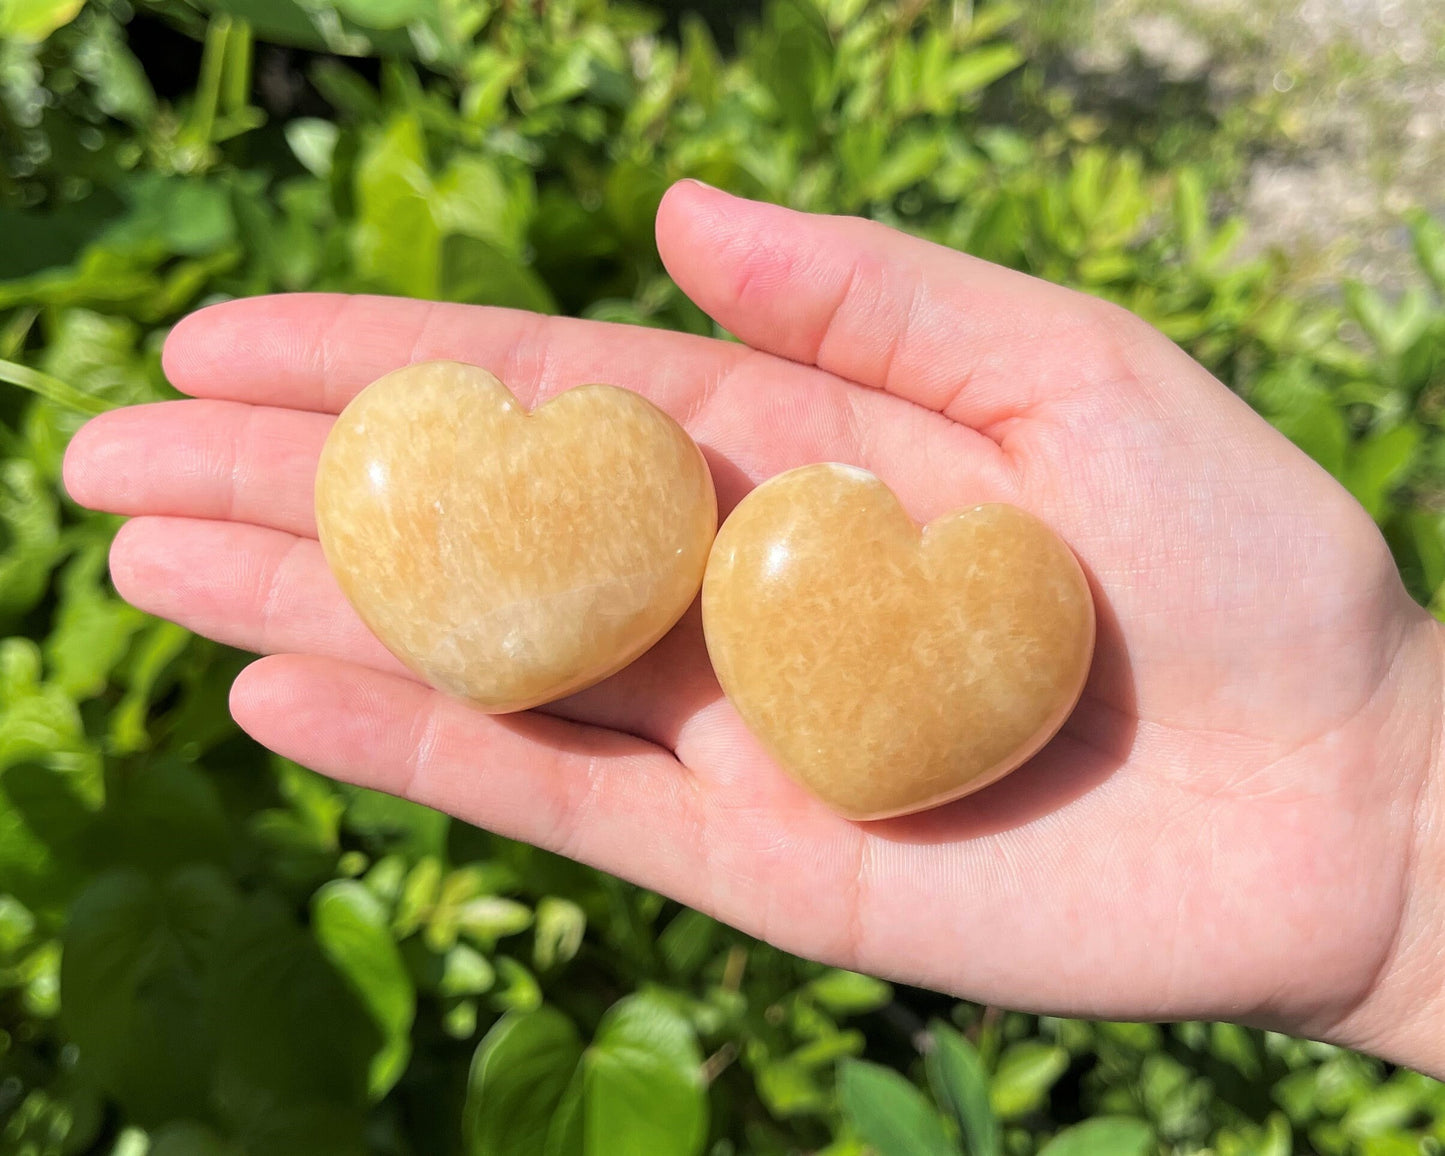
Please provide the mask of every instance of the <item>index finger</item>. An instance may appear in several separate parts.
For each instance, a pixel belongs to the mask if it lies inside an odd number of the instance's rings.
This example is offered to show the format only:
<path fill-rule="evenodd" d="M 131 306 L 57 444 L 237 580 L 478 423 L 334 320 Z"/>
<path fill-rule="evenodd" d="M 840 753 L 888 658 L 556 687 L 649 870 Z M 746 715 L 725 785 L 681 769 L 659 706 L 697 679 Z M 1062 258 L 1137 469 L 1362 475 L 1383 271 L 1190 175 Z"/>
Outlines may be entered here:
<path fill-rule="evenodd" d="M 165 372 L 177 389 L 194 396 L 337 414 L 367 383 L 400 366 L 435 359 L 463 361 L 485 367 L 521 394 L 524 403 L 591 380 L 633 387 L 676 416 L 690 414 L 714 383 L 750 353 L 745 347 L 703 337 L 636 326 L 542 315 L 520 310 L 363 295 L 302 293 L 239 299 L 204 308 L 181 320 L 170 333 L 163 355 Z"/>

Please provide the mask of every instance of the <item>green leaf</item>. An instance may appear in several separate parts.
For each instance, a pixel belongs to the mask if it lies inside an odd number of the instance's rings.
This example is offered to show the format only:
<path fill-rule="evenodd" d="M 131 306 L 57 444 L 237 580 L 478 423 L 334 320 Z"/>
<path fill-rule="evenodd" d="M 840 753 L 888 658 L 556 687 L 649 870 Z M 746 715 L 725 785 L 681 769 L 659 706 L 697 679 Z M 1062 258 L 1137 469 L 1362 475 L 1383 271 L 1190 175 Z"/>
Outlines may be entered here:
<path fill-rule="evenodd" d="M 1175 184 L 1174 207 L 1175 226 L 1186 251 L 1193 252 L 1199 248 L 1208 232 L 1209 220 L 1207 189 L 1203 177 L 1197 169 L 1187 167 L 1177 174 Z"/>
<path fill-rule="evenodd" d="M 464 154 L 455 157 L 436 182 L 431 200 L 432 211 L 439 228 L 447 234 L 459 234 L 490 242 L 508 256 L 520 260 L 527 248 L 529 227 L 536 211 L 536 192 L 530 174 L 517 172 L 514 167 L 507 168 L 488 158 Z"/>
<path fill-rule="evenodd" d="M 84 0 L 0 0 L 0 40 L 11 38 L 20 41 L 40 42 L 75 18 L 83 8 Z"/>
<path fill-rule="evenodd" d="M 1422 441 L 1422 431 L 1416 423 L 1408 422 L 1394 428 L 1374 434 L 1355 445 L 1343 480 L 1352 493 L 1373 517 L 1379 519 L 1385 514 L 1387 502 L 1395 488 L 1405 480 L 1414 465 L 1417 452 Z"/>
<path fill-rule="evenodd" d="M 1271 422 L 1297 446 L 1337 478 L 1344 478 L 1349 450 L 1349 430 L 1342 413 L 1323 393 L 1310 396 L 1302 396 L 1291 402 L 1289 409 L 1271 415 Z"/>
<path fill-rule="evenodd" d="M 60 553 L 59 508 L 53 494 L 32 462 L 21 459 L 0 461 L 0 541 L 5 544 L 0 556 L 0 623 L 14 619 L 31 609 L 44 595 L 49 585 L 51 566 Z"/>
<path fill-rule="evenodd" d="M 385 1042 L 371 1061 L 369 1084 L 372 1097 L 379 1100 L 403 1074 L 412 1050 L 410 1037 L 416 1002 L 415 988 L 390 929 L 387 911 L 369 889 L 355 880 L 334 880 L 318 890 L 312 901 L 312 931 L 324 954 L 346 979 L 368 1009 Z"/>
<path fill-rule="evenodd" d="M 1399 1130 L 1363 1138 L 1359 1143 L 1358 1151 L 1363 1156 L 1416 1156 L 1421 1150 L 1421 1142 L 1419 1136 L 1412 1131 Z"/>
<path fill-rule="evenodd" d="M 1217 1058 L 1231 1065 L 1248 1081 L 1258 1081 L 1262 1076 L 1260 1052 L 1254 1035 L 1247 1029 L 1239 1025 L 1230 1023 L 1217 1023 L 1210 1026 L 1210 1051 Z"/>
<path fill-rule="evenodd" d="M 142 65 L 127 45 L 125 28 L 108 14 L 101 14 L 92 8 L 83 40 L 76 48 L 73 60 L 77 73 L 94 87 L 96 106 L 107 115 L 142 129 L 149 125 L 156 112 L 157 103 L 154 91 Z"/>
<path fill-rule="evenodd" d="M 0 894 L 0 958 L 16 954 L 31 939 L 36 927 L 35 917 L 14 895 Z"/>
<path fill-rule="evenodd" d="M 212 863 L 220 867 L 228 866 L 231 843 L 224 808 L 214 782 L 197 767 L 172 755 L 151 761 L 140 773 L 111 776 L 109 798 L 96 839 L 109 861 L 137 867 L 153 875 L 161 875 L 192 863 Z"/>
<path fill-rule="evenodd" d="M 287 122 L 284 132 L 287 143 L 300 163 L 315 176 L 325 179 L 331 174 L 333 158 L 340 133 L 338 126 L 333 122 L 316 118 L 299 118 Z"/>
<path fill-rule="evenodd" d="M 539 901 L 536 911 L 536 925 L 534 935 L 533 962 L 538 969 L 544 971 L 573 959 L 581 948 L 586 928 L 586 915 L 580 906 L 568 899 L 547 895 Z"/>
<path fill-rule="evenodd" d="M 445 813 L 399 797 L 372 790 L 341 785 L 341 792 L 346 801 L 344 824 L 347 830 L 364 837 L 372 851 L 402 850 L 419 859 L 442 854 L 451 820 Z M 434 858 L 425 862 L 436 863 Z"/>
<path fill-rule="evenodd" d="M 363 1156 L 373 1150 L 364 1142 L 364 1119 L 360 1112 L 350 1107 L 315 1100 L 297 1103 L 261 1100 L 252 1104 L 235 1129 L 246 1156 Z"/>
<path fill-rule="evenodd" d="M 467 945 L 459 943 L 450 948 L 444 957 L 443 970 L 438 989 L 442 995 L 455 997 L 483 994 L 492 987 L 496 979 L 495 970 L 486 957 Z"/>
<path fill-rule="evenodd" d="M 358 24 L 368 28 L 384 30 L 398 29 L 421 16 L 427 9 L 427 0 L 334 0 L 337 10 Z"/>
<path fill-rule="evenodd" d="M 949 1138 L 940 1117 L 924 1095 L 910 1082 L 892 1070 L 860 1060 L 846 1060 L 839 1065 L 838 1096 L 843 1114 L 863 1141 L 881 1156 L 956 1156 L 958 1149 Z"/>
<path fill-rule="evenodd" d="M 618 235 L 633 245 L 643 245 L 653 234 L 657 209 L 669 183 L 665 176 L 656 166 L 625 162 L 614 167 L 608 175 L 603 192 L 603 206 Z"/>
<path fill-rule="evenodd" d="M 933 1020 L 929 1028 L 934 1047 L 924 1057 L 927 1076 L 936 1101 L 950 1112 L 964 1137 L 966 1156 L 1001 1156 L 1000 1129 L 992 1107 L 988 1077 L 977 1049 L 954 1028 L 940 1020 Z"/>
<path fill-rule="evenodd" d="M 197 257 L 212 254 L 237 240 L 237 226 L 228 190 L 221 182 L 141 172 L 131 176 L 121 188 L 130 211 L 100 238 L 103 245 L 156 251 L 169 255 Z"/>
<path fill-rule="evenodd" d="M 557 305 L 545 283 L 518 258 L 511 255 L 492 242 L 471 236 L 455 234 L 444 237 L 440 249 L 440 284 L 437 293 L 448 301 L 522 309 L 543 313 L 557 313 Z"/>
<path fill-rule="evenodd" d="M 1383 354 L 1389 357 L 1397 356 L 1413 343 L 1430 323 L 1431 311 L 1426 296 L 1417 289 L 1408 290 L 1393 304 L 1380 291 L 1359 282 L 1351 281 L 1344 286 L 1345 302 L 1350 313 Z"/>
<path fill-rule="evenodd" d="M 215 947 L 235 906 L 235 894 L 229 882 L 211 867 L 187 868 L 161 886 L 133 869 L 114 870 L 100 875 L 75 902 L 66 931 L 61 980 L 63 1014 L 68 1031 L 92 1076 L 143 1125 L 205 1112 L 213 1070 L 215 1041 L 207 1027 L 202 986 Z"/>
<path fill-rule="evenodd" d="M 1445 224 L 1421 210 L 1416 210 L 1408 215 L 1416 254 L 1420 265 L 1439 293 L 1445 294 Z"/>
<path fill-rule="evenodd" d="M 151 1136 L 147 1156 L 245 1156 L 238 1147 L 223 1140 L 208 1127 L 191 1121 L 179 1121 L 169 1123 Z"/>
<path fill-rule="evenodd" d="M 880 162 L 872 166 L 862 190 L 866 200 L 887 202 L 904 190 L 917 184 L 937 169 L 944 152 L 944 143 L 933 134 L 915 133 L 891 143 Z"/>
<path fill-rule="evenodd" d="M 1407 1126 L 1420 1110 L 1419 1097 L 1415 1090 L 1399 1083 L 1392 1082 L 1371 1090 L 1354 1103 L 1341 1121 L 1342 1126 L 1349 1135 L 1359 1138 L 1376 1136 Z"/>
<path fill-rule="evenodd" d="M 864 1014 L 884 1006 L 891 1001 L 893 993 L 890 985 L 873 977 L 849 971 L 834 969 L 809 982 L 807 989 L 812 998 L 833 1014 L 840 1016 Z"/>
<path fill-rule="evenodd" d="M 1011 0 L 995 0 L 983 7 L 971 7 L 964 10 L 968 37 L 972 41 L 986 40 L 997 35 L 1020 19 L 1023 9 Z M 953 18 L 957 20 L 959 15 L 955 14 Z"/>
<path fill-rule="evenodd" d="M 58 480 L 64 449 L 87 416 L 96 411 L 134 402 L 157 400 L 164 395 L 155 363 L 136 349 L 141 336 L 139 327 L 127 320 L 79 308 L 69 308 L 48 314 L 47 342 L 37 368 L 76 395 L 63 397 L 52 391 L 43 403 L 30 406 L 23 426 L 34 458 L 46 477 Z M 91 537 L 105 526 L 98 519 L 89 528 Z"/>
<path fill-rule="evenodd" d="M 580 1063 L 562 1095 L 547 1131 L 542 1156 L 586 1156 L 586 1146 L 583 1113 L 583 1097 L 585 1070 Z"/>
<path fill-rule="evenodd" d="M 1248 1156 L 1290 1156 L 1293 1151 L 1293 1133 L 1288 1119 L 1283 1113 L 1273 1112 L 1262 1130 L 1256 1147 L 1250 1152 Z"/>
<path fill-rule="evenodd" d="M 109 737 L 112 751 L 119 755 L 145 749 L 151 741 L 148 725 L 152 696 L 166 669 L 187 650 L 193 637 L 184 628 L 172 623 L 151 621 L 131 651 L 120 679 L 126 691 L 110 714 Z"/>
<path fill-rule="evenodd" d="M 1148 1156 L 1154 1144 L 1154 1131 L 1146 1121 L 1131 1118 L 1106 1116 L 1093 1119 L 1060 1132 L 1039 1150 L 1039 1156 Z"/>
<path fill-rule="evenodd" d="M 1411 544 L 1419 561 L 1423 583 L 1428 592 L 1434 592 L 1445 586 L 1445 518 L 1432 511 L 1417 510 L 1409 513 L 1403 521 Z"/>
<path fill-rule="evenodd" d="M 572 1021 L 555 1008 L 543 1007 L 531 1012 L 505 1014 L 481 1041 L 475 1053 L 468 1082 L 463 1126 L 468 1156 L 533 1156 L 542 1150 L 552 1118 L 581 1058 L 582 1045 Z"/>
<path fill-rule="evenodd" d="M 44 648 L 52 682 L 76 699 L 86 699 L 104 692 L 112 672 L 124 656 L 134 635 L 146 625 L 149 619 L 140 611 L 110 594 L 105 579 L 108 556 L 108 540 L 91 542 L 67 564 L 59 580 L 60 601 L 55 627 L 47 638 Z"/>
<path fill-rule="evenodd" d="M 780 1060 L 769 1060 L 756 1070 L 756 1076 L 759 1093 L 775 1116 L 784 1116 L 825 1112 L 829 1105 L 828 1093 L 819 1077 L 821 1069 L 832 1069 L 841 1058 L 860 1055 L 865 1045 L 864 1037 L 857 1030 L 833 1033 L 803 1046 Z"/>
<path fill-rule="evenodd" d="M 956 98 L 974 96 L 1024 63 L 1025 57 L 1016 45 L 1009 43 L 994 43 L 974 49 L 957 59 L 950 67 L 947 74 L 947 87 Z"/>
<path fill-rule="evenodd" d="M 371 1059 L 386 1042 L 361 999 L 297 921 L 288 905 L 275 895 L 263 893 L 242 903 L 222 933 L 208 982 L 210 1014 L 217 1028 L 223 1107 L 239 1119 L 249 1119 L 258 1106 L 318 1100 L 355 1109 L 366 1103 Z"/>
<path fill-rule="evenodd" d="M 691 1026 L 668 1003 L 655 996 L 640 994 L 624 998 L 607 1012 L 584 1058 L 584 1125 L 587 1156 L 690 1156 L 701 1151 L 706 1136 L 707 1099 L 702 1076 L 702 1058 Z"/>
<path fill-rule="evenodd" d="M 98 806 L 104 794 L 97 753 L 87 740 L 75 702 L 59 688 L 40 681 L 40 655 L 38 647 L 25 638 L 10 638 L 0 641 L 0 770 L 30 759 L 64 771 L 77 795 L 92 806 Z"/>
<path fill-rule="evenodd" d="M 754 1071 L 757 1090 L 769 1112 L 775 1117 L 781 1119 L 804 1114 L 817 1114 L 825 1111 L 828 1105 L 828 1097 L 816 1070 L 786 1058 L 764 1063 Z"/>
<path fill-rule="evenodd" d="M 441 291 L 441 234 L 431 208 L 432 186 L 420 122 L 413 116 L 397 115 L 366 147 L 357 161 L 355 181 L 357 219 L 350 238 L 358 276 L 382 289 L 421 298 L 435 298 Z"/>
<path fill-rule="evenodd" d="M 1069 1065 L 1068 1054 L 1064 1049 L 1034 1040 L 1025 1040 L 1010 1047 L 1001 1058 L 991 1084 L 990 1095 L 994 1109 L 1000 1119 L 1006 1121 L 1015 1119 L 1041 1107 L 1053 1085 Z"/>
<path fill-rule="evenodd" d="M 0 894 L 23 902 L 38 911 L 47 912 L 67 902 L 89 881 L 93 862 L 90 842 L 96 813 L 78 794 L 65 773 L 30 762 L 11 766 L 0 778 Z"/>
<path fill-rule="evenodd" d="M 510 1012 L 523 1012 L 532 1011 L 542 1006 L 542 992 L 537 979 L 524 965 L 509 956 L 499 955 L 493 961 L 498 981 L 490 996 L 491 1002 L 500 1010 Z"/>
<path fill-rule="evenodd" d="M 443 868 L 439 859 L 434 855 L 428 855 L 419 859 L 407 874 L 402 886 L 393 917 L 393 928 L 398 939 L 404 938 L 414 932 L 432 913 L 442 884 Z"/>
<path fill-rule="evenodd" d="M 817 125 L 817 111 L 831 96 L 834 48 L 826 23 L 809 0 L 779 0 L 768 7 L 766 23 L 758 32 L 751 46 L 754 70 L 791 127 L 806 134 L 814 133 Z"/>
<path fill-rule="evenodd" d="M 457 927 L 461 934 L 471 939 L 485 950 L 491 950 L 499 939 L 525 931 L 533 922 L 533 912 L 524 904 L 498 896 L 482 896 L 466 902 L 459 907 L 456 914 Z"/>
<path fill-rule="evenodd" d="M 663 960 L 674 973 L 684 976 L 694 975 L 712 955 L 718 942 L 720 925 L 708 916 L 691 909 L 685 909 L 676 915 L 657 938 L 657 948 Z"/>
<path fill-rule="evenodd" d="M 92 801 L 82 798 L 76 789 L 75 776 L 34 763 L 23 763 L 9 767 L 0 783 L 11 804 L 32 832 L 44 842 L 60 862 L 82 866 L 94 861 L 92 855 L 98 816 Z"/>

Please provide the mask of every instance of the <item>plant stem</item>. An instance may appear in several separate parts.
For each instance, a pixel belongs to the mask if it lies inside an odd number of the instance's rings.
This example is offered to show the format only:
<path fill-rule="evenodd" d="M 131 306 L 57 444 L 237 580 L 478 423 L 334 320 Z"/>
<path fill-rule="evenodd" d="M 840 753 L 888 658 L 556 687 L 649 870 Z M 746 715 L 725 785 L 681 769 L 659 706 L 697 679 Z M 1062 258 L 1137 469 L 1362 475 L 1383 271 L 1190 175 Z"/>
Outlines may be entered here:
<path fill-rule="evenodd" d="M 233 25 L 232 19 L 224 14 L 212 17 L 207 27 L 197 85 L 196 97 L 191 114 L 190 131 L 198 149 L 210 144 L 221 94 L 227 53 L 227 45 Z"/>
<path fill-rule="evenodd" d="M 253 36 L 249 23 L 236 20 L 224 50 L 219 106 L 223 114 L 233 114 L 246 108 L 249 103 L 252 79 Z"/>

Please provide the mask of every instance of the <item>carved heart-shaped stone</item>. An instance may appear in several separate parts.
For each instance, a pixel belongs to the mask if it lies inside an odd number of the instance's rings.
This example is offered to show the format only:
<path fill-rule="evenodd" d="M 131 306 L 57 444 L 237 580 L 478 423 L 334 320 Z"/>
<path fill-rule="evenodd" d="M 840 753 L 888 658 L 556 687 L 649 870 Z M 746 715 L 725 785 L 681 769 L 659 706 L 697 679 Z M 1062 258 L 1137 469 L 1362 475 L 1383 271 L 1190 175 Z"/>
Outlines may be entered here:
<path fill-rule="evenodd" d="M 316 516 L 321 545 L 341 588 L 360 616 L 389 650 L 429 683 L 496 713 L 525 709 L 580 690 L 619 670 L 654 644 L 683 615 L 698 589 L 718 517 L 711 475 L 697 446 L 675 421 L 636 393 L 606 385 L 582 385 L 528 412 L 495 376 L 479 368 L 452 362 L 428 362 L 391 372 L 362 391 L 339 416 L 323 448 L 316 480 Z"/>
<path fill-rule="evenodd" d="M 827 464 L 792 470 L 752 490 L 727 519 L 714 543 L 703 584 L 702 609 L 707 646 L 722 687 L 742 718 L 781 766 L 831 807 L 851 819 L 877 819 L 925 809 L 981 788 L 1028 760 L 1056 731 L 1076 704 L 1090 666 L 1095 630 L 1092 597 L 1081 568 L 1068 547 L 1037 518 L 1011 505 L 984 505 L 943 516 L 919 530 L 884 483 L 859 468 Z"/>

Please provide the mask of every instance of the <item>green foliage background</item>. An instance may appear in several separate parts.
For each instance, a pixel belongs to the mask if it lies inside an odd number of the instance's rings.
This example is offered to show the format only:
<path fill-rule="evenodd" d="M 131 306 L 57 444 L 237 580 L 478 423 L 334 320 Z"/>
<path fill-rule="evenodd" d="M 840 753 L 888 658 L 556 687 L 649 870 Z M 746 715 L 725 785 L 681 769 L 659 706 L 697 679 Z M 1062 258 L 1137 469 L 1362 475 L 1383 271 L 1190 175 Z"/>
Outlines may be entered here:
<path fill-rule="evenodd" d="M 787 1153 L 1250 1154 L 1437 1153 L 1445 1140 L 1445 1087 L 1337 1049 L 1223 1025 L 1094 1025 L 983 1009 L 795 960 L 646 891 L 390 798 L 332 783 L 256 749 L 229 722 L 225 692 L 244 657 L 131 610 L 107 586 L 105 554 L 116 520 L 78 510 L 59 490 L 60 453 L 85 413 L 171 395 L 158 365 L 166 325 L 207 300 L 278 290 L 363 290 L 509 305 L 709 333 L 713 327 L 663 275 L 650 237 L 655 204 L 668 182 L 685 175 L 803 208 L 858 213 L 1126 303 L 1179 341 L 1344 482 L 1383 525 L 1413 592 L 1439 609 L 1444 588 L 1445 229 L 1414 215 L 1421 285 L 1391 299 L 1356 284 L 1324 298 L 1300 296 L 1283 261 L 1234 259 L 1242 226 L 1224 211 L 1243 150 L 1269 138 L 1268 116 L 1253 106 L 1205 114 L 1173 92 L 1132 116 L 1100 116 L 1054 83 L 1048 25 L 1003 4 L 774 0 L 724 54 L 700 20 L 580 0 L 0 0 L 0 381 L 0 808 L 0 1153 L 192 1156 Z"/>

